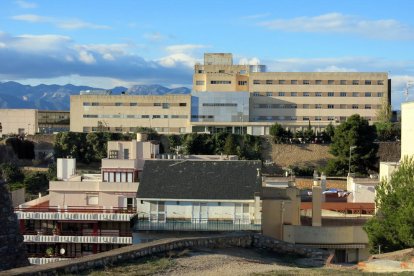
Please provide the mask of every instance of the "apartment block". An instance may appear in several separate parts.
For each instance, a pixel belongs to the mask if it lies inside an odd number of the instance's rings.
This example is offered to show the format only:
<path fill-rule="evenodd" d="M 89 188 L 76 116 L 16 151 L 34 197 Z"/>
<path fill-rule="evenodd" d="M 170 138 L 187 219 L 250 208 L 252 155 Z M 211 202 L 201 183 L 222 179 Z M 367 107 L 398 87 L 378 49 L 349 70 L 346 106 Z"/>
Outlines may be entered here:
<path fill-rule="evenodd" d="M 108 158 L 102 160 L 101 174 L 89 174 L 77 175 L 76 170 L 76 163 L 74 159 L 58 159 L 58 176 L 61 181 L 49 181 L 49 194 L 22 204 L 15 208 L 15 212 L 19 220 L 21 232 L 32 264 L 40 264 L 89 255 L 132 244 L 132 233 L 130 227 L 130 219 L 136 212 L 136 193 L 139 185 L 138 180 L 138 175 L 146 159 L 155 158 L 159 151 L 158 145 L 145 140 L 144 136 L 138 135 L 139 140 L 127 141 L 110 141 L 108 147 Z"/>
<path fill-rule="evenodd" d="M 139 127 L 146 127 L 153 128 L 160 133 L 183 133 L 188 132 L 191 106 L 191 95 L 165 95 L 161 96 L 147 95 L 143 96 L 137 95 L 106 95 L 89 93 L 90 94 L 77 95 L 71 96 L 70 103 L 71 123 L 70 130 L 76 132 L 110 131 L 111 132 L 134 132 Z"/>

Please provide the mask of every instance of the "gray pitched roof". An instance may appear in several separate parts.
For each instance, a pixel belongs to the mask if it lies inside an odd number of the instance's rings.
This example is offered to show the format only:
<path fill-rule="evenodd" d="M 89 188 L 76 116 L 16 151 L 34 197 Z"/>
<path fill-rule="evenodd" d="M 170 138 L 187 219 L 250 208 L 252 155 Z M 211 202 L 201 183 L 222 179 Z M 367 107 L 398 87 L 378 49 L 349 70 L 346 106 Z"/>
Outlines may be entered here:
<path fill-rule="evenodd" d="M 260 192 L 261 182 L 261 175 L 258 171 L 261 167 L 260 161 L 228 161 L 172 160 L 146 160 L 137 194 L 137 198 L 174 199 L 196 199 L 219 200 L 243 200 L 254 199 L 254 194 Z"/>

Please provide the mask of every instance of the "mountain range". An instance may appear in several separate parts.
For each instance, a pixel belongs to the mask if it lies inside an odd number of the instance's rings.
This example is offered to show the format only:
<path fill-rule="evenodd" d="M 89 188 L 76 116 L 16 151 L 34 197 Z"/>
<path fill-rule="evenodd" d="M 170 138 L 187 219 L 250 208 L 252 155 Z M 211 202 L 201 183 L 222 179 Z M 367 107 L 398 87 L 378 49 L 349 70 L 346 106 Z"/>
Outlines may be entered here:
<path fill-rule="evenodd" d="M 103 89 L 89 86 L 76 86 L 71 84 L 61 85 L 48 85 L 42 84 L 34 86 L 21 84 L 13 81 L 6 82 L 0 82 L 0 108 L 29 108 L 45 110 L 70 110 L 70 95 L 78 95 L 81 90 L 90 90 Z M 171 89 L 157 84 L 152 85 L 134 85 L 129 88 L 123 87 L 121 86 L 110 89 L 114 95 L 120 94 L 123 92 L 130 95 L 154 95 L 177 94 L 189 94 L 191 90 L 186 87 L 180 87 Z"/>

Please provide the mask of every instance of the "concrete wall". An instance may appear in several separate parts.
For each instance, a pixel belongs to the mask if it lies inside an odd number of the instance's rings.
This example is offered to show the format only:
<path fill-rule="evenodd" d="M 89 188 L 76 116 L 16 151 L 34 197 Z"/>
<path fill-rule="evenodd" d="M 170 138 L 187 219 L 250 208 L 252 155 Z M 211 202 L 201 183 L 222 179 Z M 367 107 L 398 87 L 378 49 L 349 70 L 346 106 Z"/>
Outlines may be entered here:
<path fill-rule="evenodd" d="M 60 180 L 64 180 L 68 179 L 72 176 L 76 174 L 76 159 L 74 158 L 58 158 L 57 161 L 57 178 Z"/>
<path fill-rule="evenodd" d="M 368 244 L 368 237 L 366 233 L 361 226 L 344 226 L 316 227 L 308 226 L 288 225 L 284 225 L 283 240 L 293 243 L 308 244 Z"/>
<path fill-rule="evenodd" d="M 0 109 L 0 122 L 1 128 L 0 135 L 18 134 L 33 135 L 39 131 L 38 125 L 37 114 L 37 109 Z"/>
<path fill-rule="evenodd" d="M 398 169 L 399 165 L 397 162 L 380 162 L 380 168 L 379 177 L 380 181 L 387 179 L 389 180 L 393 172 L 397 169 Z"/>
<path fill-rule="evenodd" d="M 144 257 L 167 252 L 174 250 L 181 250 L 186 248 L 199 247 L 208 247 L 212 248 L 229 247 L 259 248 L 284 254 L 293 254 L 308 258 L 308 266 L 321 267 L 328 263 L 328 259 L 331 255 L 327 251 L 318 249 L 305 247 L 287 243 L 264 236 L 260 235 L 247 234 L 233 234 L 217 236 L 208 236 L 185 238 L 165 239 L 152 242 L 128 246 L 117 249 L 80 258 L 42 265 L 14 269 L 3 272 L 0 272 L 0 276 L 7 275 L 31 275 L 44 276 L 42 275 L 78 274 L 85 271 L 89 271 L 115 265 Z"/>
<path fill-rule="evenodd" d="M 122 198 L 127 197 L 136 199 L 136 192 L 138 188 L 138 183 L 134 182 L 131 183 L 127 182 L 98 182 L 76 181 L 51 181 L 49 187 L 49 206 L 61 206 L 82 207 L 87 206 L 91 208 L 96 208 L 104 206 L 109 208 L 110 206 L 115 207 L 125 207 Z M 93 197 L 97 197 L 97 199 L 92 199 Z"/>

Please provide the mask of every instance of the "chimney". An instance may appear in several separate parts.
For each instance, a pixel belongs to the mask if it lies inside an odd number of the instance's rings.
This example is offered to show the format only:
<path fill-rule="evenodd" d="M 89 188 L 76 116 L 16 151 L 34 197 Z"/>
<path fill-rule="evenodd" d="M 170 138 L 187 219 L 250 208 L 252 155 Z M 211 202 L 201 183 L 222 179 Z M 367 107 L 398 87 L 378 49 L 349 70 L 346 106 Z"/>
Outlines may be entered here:
<path fill-rule="evenodd" d="M 321 226 L 322 218 L 321 220 L 322 215 L 322 211 L 321 207 L 322 203 L 322 189 L 317 180 L 314 180 L 314 183 L 312 189 L 312 226 Z"/>

